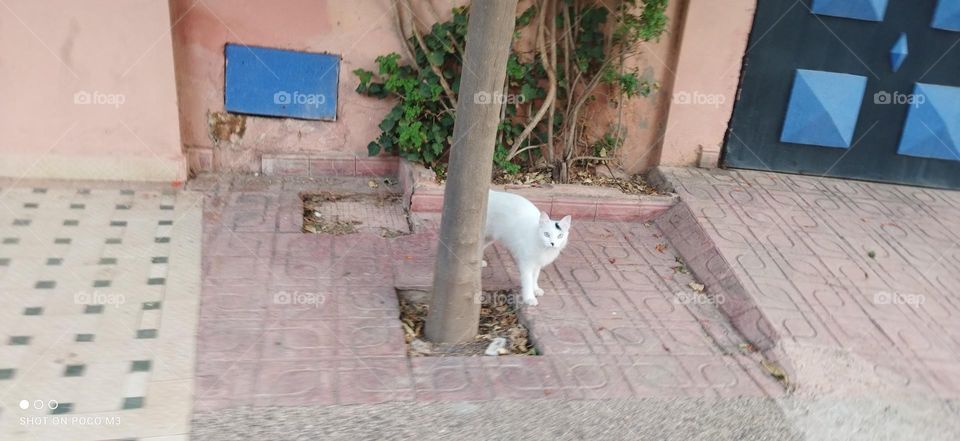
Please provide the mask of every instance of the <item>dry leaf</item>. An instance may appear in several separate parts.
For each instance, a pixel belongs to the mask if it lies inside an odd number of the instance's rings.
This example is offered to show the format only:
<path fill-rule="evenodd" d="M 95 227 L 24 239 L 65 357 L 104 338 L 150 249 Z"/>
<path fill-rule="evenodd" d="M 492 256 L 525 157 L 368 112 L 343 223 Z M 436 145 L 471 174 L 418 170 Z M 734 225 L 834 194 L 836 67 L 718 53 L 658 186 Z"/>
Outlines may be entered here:
<path fill-rule="evenodd" d="M 374 180 L 369 180 L 368 182 L 368 186 L 371 188 L 378 188 L 379 186 L 379 184 Z"/>
<path fill-rule="evenodd" d="M 761 360 L 761 364 L 768 373 L 775 378 L 779 380 L 785 384 L 789 384 L 789 379 L 788 381 L 787 375 L 781 368 L 774 363 L 769 362 L 765 360 Z"/>
<path fill-rule="evenodd" d="M 667 245 L 662 243 L 658 243 L 655 248 L 658 252 L 662 253 L 666 250 L 667 246 Z"/>
<path fill-rule="evenodd" d="M 705 285 L 695 282 L 690 282 L 688 285 L 691 289 L 697 293 L 701 293 L 705 290 Z"/>

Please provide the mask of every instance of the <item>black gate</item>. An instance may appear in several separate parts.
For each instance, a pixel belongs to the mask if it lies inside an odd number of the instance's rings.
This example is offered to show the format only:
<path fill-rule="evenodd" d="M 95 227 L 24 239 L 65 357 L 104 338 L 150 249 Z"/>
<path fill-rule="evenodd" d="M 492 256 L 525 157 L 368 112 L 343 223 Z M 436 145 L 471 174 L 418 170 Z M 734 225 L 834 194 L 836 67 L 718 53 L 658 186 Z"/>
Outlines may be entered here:
<path fill-rule="evenodd" d="M 733 167 L 953 188 L 960 188 L 960 0 L 759 0 L 746 56 L 740 91 L 726 139 L 723 163 Z"/>

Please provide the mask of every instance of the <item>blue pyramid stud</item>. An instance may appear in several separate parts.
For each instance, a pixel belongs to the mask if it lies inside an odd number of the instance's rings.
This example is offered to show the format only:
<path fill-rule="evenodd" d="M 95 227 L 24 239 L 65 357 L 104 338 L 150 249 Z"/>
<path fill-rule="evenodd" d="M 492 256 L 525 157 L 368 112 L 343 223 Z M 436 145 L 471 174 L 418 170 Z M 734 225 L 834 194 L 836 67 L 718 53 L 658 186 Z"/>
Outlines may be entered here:
<path fill-rule="evenodd" d="M 908 46 L 906 33 L 901 33 L 898 39 L 890 50 L 890 61 L 892 70 L 895 72 L 899 70 L 908 55 Z"/>
<path fill-rule="evenodd" d="M 933 28 L 951 31 L 960 31 L 960 1 L 954 0 L 938 0 L 931 25 Z"/>
<path fill-rule="evenodd" d="M 888 0 L 814 0 L 811 9 L 812 13 L 823 15 L 870 21 L 883 21 L 887 6 Z"/>
<path fill-rule="evenodd" d="M 898 150 L 899 155 L 960 161 L 960 88 L 950 86 L 916 83 L 913 93 L 913 105 L 909 108 Z"/>
<path fill-rule="evenodd" d="M 852 141 L 867 81 L 866 77 L 855 75 L 820 71 L 797 69 L 780 140 L 781 142 L 803 144 L 839 148 L 849 148 Z"/>

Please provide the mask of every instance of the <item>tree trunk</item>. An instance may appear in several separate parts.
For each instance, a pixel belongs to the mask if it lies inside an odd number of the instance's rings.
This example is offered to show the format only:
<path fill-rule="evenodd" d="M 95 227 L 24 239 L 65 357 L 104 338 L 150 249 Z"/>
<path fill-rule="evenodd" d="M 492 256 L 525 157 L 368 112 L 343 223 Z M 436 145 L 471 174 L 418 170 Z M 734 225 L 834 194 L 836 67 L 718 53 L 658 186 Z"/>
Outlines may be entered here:
<path fill-rule="evenodd" d="M 433 283 L 433 293 L 424 334 L 430 341 L 452 343 L 471 341 L 479 331 L 480 266 L 488 190 L 490 185 L 495 138 L 499 121 L 500 99 L 505 80 L 506 66 L 515 25 L 517 0 L 487 0 L 471 2 L 468 29 L 446 185 Z"/>

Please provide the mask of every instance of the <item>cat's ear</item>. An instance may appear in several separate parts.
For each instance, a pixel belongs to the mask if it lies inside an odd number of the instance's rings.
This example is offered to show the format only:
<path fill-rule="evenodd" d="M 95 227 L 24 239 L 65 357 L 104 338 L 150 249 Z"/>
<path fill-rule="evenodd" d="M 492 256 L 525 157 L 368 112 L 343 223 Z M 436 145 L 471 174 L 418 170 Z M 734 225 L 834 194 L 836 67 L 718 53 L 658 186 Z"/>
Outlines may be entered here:
<path fill-rule="evenodd" d="M 562 230 L 566 231 L 569 229 L 572 220 L 571 215 L 568 215 L 564 217 L 559 221 L 559 224 Z"/>
<path fill-rule="evenodd" d="M 541 225 L 544 225 L 550 223 L 551 221 L 548 214 L 542 211 L 540 213 L 540 217 L 539 221 Z"/>

